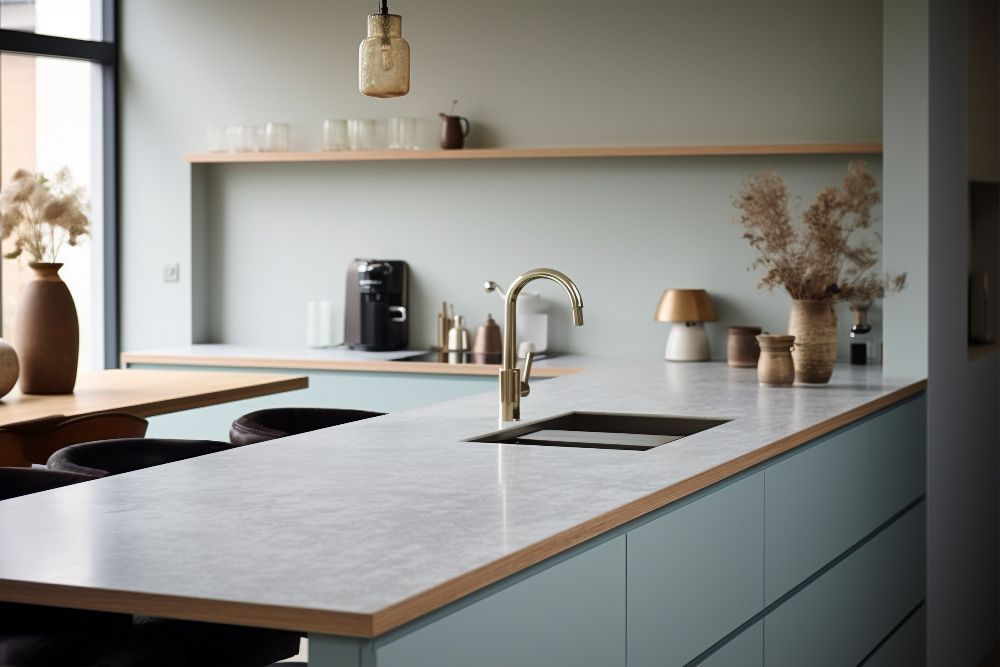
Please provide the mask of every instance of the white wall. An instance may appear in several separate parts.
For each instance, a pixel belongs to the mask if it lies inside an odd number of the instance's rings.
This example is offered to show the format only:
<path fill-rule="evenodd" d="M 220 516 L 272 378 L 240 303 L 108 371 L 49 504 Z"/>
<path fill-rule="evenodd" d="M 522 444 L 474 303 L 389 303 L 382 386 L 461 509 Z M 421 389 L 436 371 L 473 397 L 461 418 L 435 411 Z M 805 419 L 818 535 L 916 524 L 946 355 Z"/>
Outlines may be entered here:
<path fill-rule="evenodd" d="M 206 125 L 276 120 L 292 122 L 294 148 L 316 148 L 323 117 L 414 115 L 424 119 L 425 145 L 432 141 L 435 114 L 457 97 L 460 111 L 473 119 L 472 145 L 591 145 L 879 140 L 881 119 L 881 18 L 878 3 L 775 0 L 756 2 L 674 0 L 670 2 L 394 1 L 413 51 L 412 93 L 391 101 L 365 99 L 356 90 L 356 54 L 368 8 L 341 1 L 139 0 L 123 4 L 123 337 L 125 349 L 185 343 L 191 339 L 190 174 L 182 153 L 203 149 Z M 780 170 L 807 202 L 821 186 L 841 181 L 848 157 L 722 158 L 379 164 L 222 166 L 208 169 L 209 248 L 216 266 L 208 285 L 193 286 L 209 298 L 211 336 L 227 342 L 297 344 L 303 341 L 305 302 L 319 297 L 341 302 L 346 262 L 355 255 L 407 258 L 415 271 L 414 343 L 431 343 L 433 312 L 445 298 L 475 324 L 500 304 L 478 287 L 485 278 L 506 282 L 525 269 L 547 264 L 563 269 L 579 282 L 587 307 L 587 326 L 572 333 L 559 296 L 552 323 L 555 344 L 567 351 L 654 357 L 661 354 L 667 326 L 651 321 L 656 301 L 663 287 L 707 287 L 716 299 L 723 322 L 710 326 L 716 355 L 722 355 L 725 324 L 759 323 L 772 330 L 784 329 L 789 305 L 786 296 L 757 294 L 754 275 L 744 270 L 754 255 L 741 239 L 728 201 L 746 174 L 771 166 Z M 182 283 L 161 283 L 162 265 L 180 260 Z"/>

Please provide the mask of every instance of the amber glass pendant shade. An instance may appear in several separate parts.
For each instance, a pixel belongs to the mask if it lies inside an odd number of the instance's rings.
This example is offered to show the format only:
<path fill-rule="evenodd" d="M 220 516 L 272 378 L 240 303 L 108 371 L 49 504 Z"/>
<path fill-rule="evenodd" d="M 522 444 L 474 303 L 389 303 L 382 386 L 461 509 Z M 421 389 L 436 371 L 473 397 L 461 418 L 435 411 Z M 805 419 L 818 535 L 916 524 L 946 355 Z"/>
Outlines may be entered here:
<path fill-rule="evenodd" d="M 410 82 L 410 51 L 408 43 L 401 37 L 401 16 L 385 13 L 368 15 L 368 36 L 362 42 L 359 49 L 359 88 L 361 93 L 367 96 L 383 98 L 399 97 L 408 94 Z"/>

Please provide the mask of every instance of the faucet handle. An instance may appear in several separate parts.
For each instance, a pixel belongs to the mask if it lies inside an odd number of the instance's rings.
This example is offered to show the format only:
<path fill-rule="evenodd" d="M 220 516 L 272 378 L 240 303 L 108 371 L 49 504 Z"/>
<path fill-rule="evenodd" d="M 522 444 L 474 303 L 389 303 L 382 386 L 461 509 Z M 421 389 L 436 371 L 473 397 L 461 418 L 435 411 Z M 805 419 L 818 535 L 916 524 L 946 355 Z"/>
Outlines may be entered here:
<path fill-rule="evenodd" d="M 523 379 L 521 380 L 520 393 L 521 397 L 527 397 L 530 392 L 529 380 L 535 353 L 534 351 L 526 352 L 524 368 L 522 375 Z"/>

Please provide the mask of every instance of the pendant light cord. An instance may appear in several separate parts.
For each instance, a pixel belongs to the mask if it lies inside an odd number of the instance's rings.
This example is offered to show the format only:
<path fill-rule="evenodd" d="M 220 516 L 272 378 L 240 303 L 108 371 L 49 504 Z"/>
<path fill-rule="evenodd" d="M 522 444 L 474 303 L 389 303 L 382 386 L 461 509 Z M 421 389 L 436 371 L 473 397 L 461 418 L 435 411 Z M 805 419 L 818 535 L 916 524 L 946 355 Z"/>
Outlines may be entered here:
<path fill-rule="evenodd" d="M 388 0 L 380 0 L 380 14 L 384 15 L 388 15 L 389 12 L 388 7 Z"/>

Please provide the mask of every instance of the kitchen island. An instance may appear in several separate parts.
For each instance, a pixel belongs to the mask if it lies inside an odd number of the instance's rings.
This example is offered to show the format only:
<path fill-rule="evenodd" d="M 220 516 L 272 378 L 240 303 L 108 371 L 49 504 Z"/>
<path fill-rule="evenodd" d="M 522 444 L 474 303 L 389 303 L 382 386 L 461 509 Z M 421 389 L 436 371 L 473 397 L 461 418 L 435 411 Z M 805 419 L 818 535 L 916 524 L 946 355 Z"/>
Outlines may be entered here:
<path fill-rule="evenodd" d="M 0 599 L 300 630 L 310 634 L 311 665 L 449 665 L 848 664 L 917 654 L 924 588 L 924 381 L 884 381 L 877 369 L 838 367 L 830 386 L 760 389 L 754 371 L 717 364 L 645 362 L 593 370 L 540 383 L 521 406 L 524 422 L 576 410 L 717 418 L 728 422 L 646 452 L 464 442 L 496 429 L 497 397 L 491 392 L 3 502 L 0 511 Z"/>

